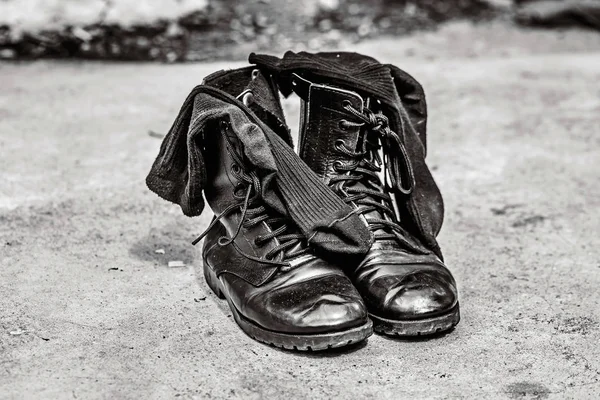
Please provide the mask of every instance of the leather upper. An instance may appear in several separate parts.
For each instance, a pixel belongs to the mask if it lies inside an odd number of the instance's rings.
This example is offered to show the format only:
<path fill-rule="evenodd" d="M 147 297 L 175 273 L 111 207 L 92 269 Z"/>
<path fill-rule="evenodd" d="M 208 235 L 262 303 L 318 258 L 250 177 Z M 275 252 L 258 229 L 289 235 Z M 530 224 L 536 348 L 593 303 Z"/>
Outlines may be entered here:
<path fill-rule="evenodd" d="M 345 100 L 361 111 L 363 107 L 362 98 L 355 93 L 337 90 L 323 85 L 314 85 L 307 94 L 306 99 L 302 104 L 301 121 L 303 134 L 299 146 L 299 153 L 302 159 L 328 184 L 330 178 L 338 174 L 335 169 L 335 163 L 342 161 L 351 161 L 351 159 L 345 159 L 336 149 L 336 141 L 342 140 L 349 148 L 357 147 L 360 131 L 359 126 L 342 129 L 340 124 L 352 116 L 342 108 L 335 105 Z M 336 129 L 339 133 L 335 136 L 328 133 Z"/>
<path fill-rule="evenodd" d="M 389 241 L 378 241 L 373 246 L 367 257 L 351 274 L 352 280 L 364 299 L 370 312 L 382 318 L 411 320 L 434 317 L 445 313 L 454 308 L 458 303 L 458 295 L 454 278 L 448 269 L 434 254 L 418 255 L 408 253 L 399 247 L 397 243 Z"/>
<path fill-rule="evenodd" d="M 246 259 L 230 246 L 218 246 L 217 241 L 219 236 L 225 233 L 224 227 L 217 227 L 205 238 L 204 253 L 205 267 L 220 271 L 219 278 L 223 284 L 225 295 L 229 300 L 244 317 L 266 329 L 274 331 L 295 334 L 324 333 L 349 329 L 363 325 L 369 320 L 364 302 L 348 277 L 342 272 L 340 268 L 313 256 L 307 257 L 290 271 L 277 273 L 267 282 L 259 286 L 254 286 L 238 276 L 228 272 L 226 266 L 232 264 L 239 264 L 251 271 L 264 267 L 261 263 Z"/>
<path fill-rule="evenodd" d="M 262 203 L 267 218 L 256 224 L 246 223 L 258 215 L 246 215 L 243 221 L 243 203 L 247 194 L 248 182 L 240 177 L 254 170 L 244 157 L 243 146 L 227 124 L 213 124 L 204 132 L 203 151 L 206 167 L 206 182 L 204 193 L 207 203 L 216 215 L 224 213 L 205 238 L 203 249 L 204 268 L 217 276 L 227 299 L 244 318 L 265 329 L 288 334 L 315 334 L 342 331 L 365 325 L 369 319 L 364 302 L 349 278 L 339 267 L 308 252 L 287 259 L 287 255 L 308 247 L 307 241 L 300 241 L 286 251 L 278 252 L 276 257 L 268 260 L 266 255 L 283 243 L 278 236 L 263 242 L 260 238 L 273 233 L 277 228 L 268 223 L 269 218 L 282 217 L 281 213 Z M 298 229 L 288 217 L 288 229 L 282 236 L 298 233 Z M 223 238 L 235 238 L 231 244 L 223 244 L 218 241 Z M 255 188 L 250 192 L 252 197 L 257 194 Z M 255 209 L 260 206 L 260 199 L 258 204 L 250 205 Z M 226 74 L 218 79 L 226 79 Z M 290 263 L 285 268 L 281 264 Z"/>
<path fill-rule="evenodd" d="M 396 240 L 376 239 L 363 261 L 350 268 L 348 273 L 364 300 L 370 313 L 378 317 L 393 320 L 416 320 L 434 317 L 452 310 L 459 303 L 455 280 L 438 255 L 422 243 L 405 229 L 404 241 L 410 243 L 409 248 Z M 339 118 L 349 118 L 344 112 L 343 102 L 360 96 L 347 90 L 330 87 L 320 84 L 311 84 L 307 89 L 305 81 L 300 90 L 300 97 L 307 101 L 303 106 L 303 116 L 300 153 L 305 162 L 325 181 L 329 182 L 337 175 L 346 172 L 338 172 L 330 166 L 337 162 L 348 162 L 342 152 L 336 150 L 335 142 L 340 140 L 353 151 L 358 151 L 362 140 L 377 141 L 366 129 L 347 130 L 338 125 Z M 385 213 L 377 209 L 365 213 L 363 221 L 366 225 L 371 218 L 393 220 Z M 335 182 L 331 187 L 342 197 L 348 196 L 343 187 Z M 359 181 L 350 183 L 355 189 L 366 190 L 367 186 Z M 385 232 L 383 228 L 373 230 L 374 237 Z M 406 214 L 406 209 L 400 208 L 400 218 Z M 406 202 L 406 207 L 410 207 L 410 202 Z M 375 197 L 371 201 L 379 201 Z M 372 162 L 372 156 L 367 155 Z"/>

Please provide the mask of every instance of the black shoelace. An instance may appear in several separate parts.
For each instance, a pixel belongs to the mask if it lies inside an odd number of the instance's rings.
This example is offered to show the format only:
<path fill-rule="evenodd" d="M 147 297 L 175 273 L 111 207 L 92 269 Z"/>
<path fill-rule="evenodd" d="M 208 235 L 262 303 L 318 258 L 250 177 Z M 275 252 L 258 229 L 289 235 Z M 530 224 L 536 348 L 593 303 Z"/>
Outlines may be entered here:
<path fill-rule="evenodd" d="M 307 253 L 309 249 L 305 242 L 304 234 L 292 232 L 288 224 L 289 218 L 282 216 L 273 216 L 265 206 L 260 195 L 262 186 L 256 171 L 244 172 L 243 162 L 236 152 L 232 150 L 232 144 L 226 135 L 227 143 L 227 151 L 234 160 L 234 167 L 231 172 L 243 182 L 235 191 L 237 197 L 242 198 L 238 193 L 245 189 L 243 201 L 229 206 L 218 215 L 201 235 L 191 243 L 195 245 L 207 235 L 221 219 L 234 212 L 241 210 L 240 221 L 232 237 L 221 236 L 217 241 L 220 246 L 232 245 L 245 258 L 259 262 L 277 265 L 284 271 L 291 269 L 291 264 L 285 261 Z M 273 230 L 267 234 L 255 238 L 254 245 L 261 246 L 274 239 L 278 240 L 279 244 L 271 249 L 261 258 L 256 257 L 245 253 L 236 245 L 235 240 L 243 228 L 250 228 L 264 222 Z M 279 254 L 283 254 L 282 261 L 273 260 Z M 295 247 L 300 244 L 300 248 L 290 252 L 289 250 Z"/>
<path fill-rule="evenodd" d="M 348 148 L 345 142 L 341 139 L 336 140 L 335 144 L 336 150 L 354 160 L 349 162 L 337 161 L 334 165 L 335 170 L 342 173 L 330 180 L 330 185 L 343 194 L 345 202 L 357 204 L 358 208 L 357 212 L 365 216 L 371 232 L 382 230 L 386 233 L 378 233 L 374 235 L 375 239 L 395 239 L 408 248 L 419 253 L 425 253 L 422 249 L 407 239 L 410 235 L 397 223 L 401 220 L 399 213 L 393 205 L 396 199 L 389 195 L 395 191 L 408 196 L 413 190 L 415 182 L 412 166 L 403 143 L 396 133 L 389 128 L 387 117 L 380 112 L 376 114 L 365 108 L 362 113 L 351 106 L 348 102 L 344 102 L 343 107 L 362 122 L 341 121 L 341 128 L 359 127 L 365 129 L 361 150 L 357 151 Z M 372 211 L 377 211 L 388 218 L 376 218 L 364 215 Z M 382 163 L 384 171 L 384 184 L 382 184 L 379 175 L 382 170 Z M 379 154 L 379 150 L 383 147 L 384 161 Z M 351 184 L 361 182 L 364 187 L 358 187 Z"/>

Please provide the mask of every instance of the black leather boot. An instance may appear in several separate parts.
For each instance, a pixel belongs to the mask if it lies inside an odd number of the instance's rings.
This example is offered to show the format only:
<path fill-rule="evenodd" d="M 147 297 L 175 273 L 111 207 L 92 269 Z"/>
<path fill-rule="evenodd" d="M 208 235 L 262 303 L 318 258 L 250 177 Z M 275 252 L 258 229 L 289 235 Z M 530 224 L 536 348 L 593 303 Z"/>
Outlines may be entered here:
<path fill-rule="evenodd" d="M 371 333 L 366 310 L 360 296 L 339 267 L 330 264 L 311 254 L 302 234 L 295 228 L 293 222 L 270 209 L 261 201 L 259 181 L 256 170 L 249 168 L 239 153 L 239 145 L 227 124 L 223 123 L 206 144 L 206 163 L 214 167 L 207 169 L 206 199 L 214 213 L 222 217 L 208 233 L 203 248 L 204 272 L 207 283 L 221 298 L 227 299 L 235 319 L 245 332 L 257 340 L 290 349 L 315 350 L 337 347 L 365 339 Z M 270 270 L 277 266 L 270 275 L 260 274 L 259 271 Z"/>
<path fill-rule="evenodd" d="M 457 324 L 460 318 L 457 289 L 453 276 L 443 263 L 441 252 L 435 238 L 442 223 L 443 205 L 440 193 L 425 163 L 425 127 L 426 109 L 420 85 L 406 73 L 394 67 L 384 66 L 372 59 L 357 54 L 339 53 L 301 54 L 287 53 L 282 60 L 267 56 L 251 56 L 251 61 L 279 77 L 284 94 L 295 92 L 302 100 L 299 152 L 302 159 L 342 198 L 356 208 L 373 235 L 373 243 L 365 259 L 346 270 L 365 301 L 376 332 L 392 335 L 413 336 L 432 334 L 449 330 Z"/>
<path fill-rule="evenodd" d="M 241 99 L 254 92 L 258 96 L 268 96 L 269 85 L 254 82 L 263 78 L 252 75 L 253 89 L 244 89 L 248 83 L 243 80 L 250 72 L 245 69 L 209 77 L 202 88 L 188 98 L 194 104 L 187 113 L 185 105 L 171 132 L 179 130 L 178 126 L 185 125 L 187 135 L 168 135 L 147 181 L 150 188 L 166 199 L 180 204 L 187 215 L 197 215 L 202 209 L 201 192 L 215 215 L 209 227 L 193 244 L 205 238 L 203 249 L 204 275 L 209 286 L 220 298 L 226 299 L 235 320 L 245 333 L 259 341 L 286 349 L 303 350 L 320 350 L 343 346 L 364 340 L 372 334 L 372 325 L 362 299 L 350 280 L 339 267 L 316 256 L 308 244 L 308 240 L 288 211 L 296 206 L 285 200 L 286 186 L 273 184 L 287 175 L 278 168 L 275 158 L 282 156 L 274 150 L 279 142 L 268 143 L 264 130 L 268 129 L 252 110 L 223 91 L 239 93 Z M 310 179 L 314 175 L 291 150 L 291 164 L 297 161 L 296 172 L 304 169 L 309 175 L 302 189 L 318 192 L 318 188 L 311 186 Z M 276 119 L 283 119 L 276 107 L 278 101 L 271 99 L 261 110 Z M 172 188 L 179 183 L 179 177 L 187 182 L 185 190 Z M 315 176 L 314 181 L 330 192 Z M 303 221 L 302 212 L 298 213 L 297 221 Z M 196 177 L 197 166 L 203 166 Z M 340 201 L 332 192 L 331 198 Z"/>

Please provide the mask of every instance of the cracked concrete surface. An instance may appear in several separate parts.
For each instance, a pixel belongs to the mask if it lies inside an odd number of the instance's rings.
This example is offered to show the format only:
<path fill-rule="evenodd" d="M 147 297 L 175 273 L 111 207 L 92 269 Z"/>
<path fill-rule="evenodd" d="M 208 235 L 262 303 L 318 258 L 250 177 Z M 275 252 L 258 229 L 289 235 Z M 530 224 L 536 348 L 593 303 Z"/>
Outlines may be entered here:
<path fill-rule="evenodd" d="M 532 399 L 597 398 L 600 394 L 600 234 L 600 52 L 540 52 L 470 57 L 408 58 L 380 44 L 364 44 L 358 49 L 404 68 L 423 83 L 429 100 L 429 163 L 445 197 L 447 212 L 440 242 L 459 284 L 463 319 L 455 331 L 447 335 L 415 342 L 373 336 L 367 343 L 342 351 L 312 354 L 281 351 L 256 342 L 245 336 L 233 321 L 226 304 L 215 297 L 194 271 L 201 266 L 200 251 L 188 244 L 209 222 L 209 211 L 197 219 L 184 218 L 178 208 L 159 199 L 145 188 L 144 179 L 161 142 L 146 132 L 167 130 L 189 90 L 211 71 L 240 64 L 165 65 L 43 62 L 0 65 L 0 398 L 410 398 L 487 398 Z M 285 102 L 292 127 L 297 126 L 297 103 Z M 189 268 L 167 268 L 169 260 L 183 260 Z"/>

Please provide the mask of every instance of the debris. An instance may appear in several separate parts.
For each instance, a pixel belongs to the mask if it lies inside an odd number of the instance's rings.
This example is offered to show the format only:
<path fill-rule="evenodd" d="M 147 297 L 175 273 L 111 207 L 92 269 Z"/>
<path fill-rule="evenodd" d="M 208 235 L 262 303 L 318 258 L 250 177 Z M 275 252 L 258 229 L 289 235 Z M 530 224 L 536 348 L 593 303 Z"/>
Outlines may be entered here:
<path fill-rule="evenodd" d="M 335 10 L 339 8 L 340 4 L 339 0 L 319 0 L 318 5 L 320 9 L 330 11 Z"/>
<path fill-rule="evenodd" d="M 165 35 L 172 38 L 177 37 L 183 36 L 185 31 L 184 30 L 178 23 L 174 22 L 173 22 L 168 25 L 168 26 L 165 32 Z"/>
<path fill-rule="evenodd" d="M 490 209 L 494 215 L 506 215 L 510 210 L 518 208 L 523 206 L 523 204 L 508 204 L 500 208 L 492 208 Z"/>
<path fill-rule="evenodd" d="M 318 27 L 321 32 L 327 32 L 331 30 L 333 26 L 333 24 L 331 20 L 329 19 L 323 19 L 318 23 Z"/>
<path fill-rule="evenodd" d="M 175 268 L 186 267 L 186 264 L 182 261 L 176 260 L 178 261 L 169 261 L 168 263 L 168 267 L 171 268 Z"/>
<path fill-rule="evenodd" d="M 17 330 L 11 331 L 8 333 L 11 335 L 16 336 L 28 333 L 28 331 L 18 328 Z"/>
<path fill-rule="evenodd" d="M 165 250 L 161 248 L 160 249 L 156 249 L 155 252 L 157 254 L 165 254 Z"/>
<path fill-rule="evenodd" d="M 517 220 L 517 221 L 512 224 L 512 227 L 519 228 L 524 227 L 528 225 L 537 225 L 542 222 L 546 220 L 546 217 L 541 215 L 536 215 L 529 217 Z"/>
<path fill-rule="evenodd" d="M 116 267 L 112 267 L 107 269 L 109 270 L 107 271 L 116 271 L 120 269 Z"/>
<path fill-rule="evenodd" d="M 92 39 L 92 35 L 87 31 L 80 27 L 74 27 L 72 31 L 72 35 L 83 42 L 88 42 Z"/>
<path fill-rule="evenodd" d="M 263 28 L 263 29 L 268 27 L 268 18 L 265 14 L 259 13 L 258 13 L 255 18 L 255 23 L 259 28 Z"/>
<path fill-rule="evenodd" d="M 159 57 L 161 53 L 160 49 L 155 47 L 154 47 L 150 49 L 149 54 L 149 55 L 151 59 L 155 59 Z"/>
<path fill-rule="evenodd" d="M 0 52 L 0 59 L 11 59 L 16 57 L 16 51 L 12 49 L 1 49 Z"/>
<path fill-rule="evenodd" d="M 165 137 L 165 134 L 159 133 L 152 130 L 148 130 L 148 136 L 156 138 L 161 139 Z"/>
<path fill-rule="evenodd" d="M 166 55 L 166 62 L 170 63 L 174 63 L 178 59 L 178 55 L 174 52 L 168 52 Z"/>
<path fill-rule="evenodd" d="M 204 297 L 198 298 L 194 298 L 194 301 L 197 302 L 203 301 L 206 300 L 207 297 L 205 295 Z"/>

